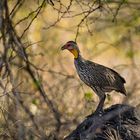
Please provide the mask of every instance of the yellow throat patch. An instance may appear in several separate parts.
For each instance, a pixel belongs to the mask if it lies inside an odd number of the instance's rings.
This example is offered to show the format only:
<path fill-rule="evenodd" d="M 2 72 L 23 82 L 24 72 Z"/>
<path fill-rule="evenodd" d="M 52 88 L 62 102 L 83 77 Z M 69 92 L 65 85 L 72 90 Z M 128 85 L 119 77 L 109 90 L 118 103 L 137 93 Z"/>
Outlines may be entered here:
<path fill-rule="evenodd" d="M 74 55 L 74 58 L 78 58 L 78 51 L 75 49 L 73 49 L 69 51 Z"/>

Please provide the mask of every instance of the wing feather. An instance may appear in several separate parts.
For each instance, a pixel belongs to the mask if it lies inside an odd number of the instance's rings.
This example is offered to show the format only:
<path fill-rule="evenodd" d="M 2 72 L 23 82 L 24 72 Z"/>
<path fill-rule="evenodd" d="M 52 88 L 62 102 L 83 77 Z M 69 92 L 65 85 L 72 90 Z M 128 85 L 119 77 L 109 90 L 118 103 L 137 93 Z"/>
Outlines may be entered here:
<path fill-rule="evenodd" d="M 90 80 L 91 84 L 98 86 L 104 89 L 113 90 L 120 90 L 118 89 L 122 90 L 120 89 L 124 90 L 124 86 L 125 80 L 122 76 L 121 78 L 121 75 L 115 71 L 109 68 L 99 64 L 87 60 L 86 63 L 87 63 L 89 72 L 91 76 Z"/>

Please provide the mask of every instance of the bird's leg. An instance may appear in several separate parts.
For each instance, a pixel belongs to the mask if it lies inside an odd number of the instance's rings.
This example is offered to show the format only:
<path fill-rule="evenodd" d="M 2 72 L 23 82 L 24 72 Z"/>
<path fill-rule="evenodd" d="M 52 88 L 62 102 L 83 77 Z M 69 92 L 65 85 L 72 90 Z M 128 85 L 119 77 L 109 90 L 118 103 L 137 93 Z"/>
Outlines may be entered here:
<path fill-rule="evenodd" d="M 106 97 L 105 93 L 101 92 L 103 93 L 99 94 L 98 93 L 99 97 L 100 100 L 95 112 L 95 113 L 99 113 L 99 114 L 103 112 L 103 108 L 105 99 Z"/>

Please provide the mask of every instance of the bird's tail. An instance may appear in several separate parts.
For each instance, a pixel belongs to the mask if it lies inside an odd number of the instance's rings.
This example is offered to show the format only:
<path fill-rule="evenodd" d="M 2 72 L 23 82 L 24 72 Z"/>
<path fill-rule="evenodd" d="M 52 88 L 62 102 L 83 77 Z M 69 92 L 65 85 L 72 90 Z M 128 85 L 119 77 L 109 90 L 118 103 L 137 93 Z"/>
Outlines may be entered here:
<path fill-rule="evenodd" d="M 118 92 L 119 92 L 124 95 L 127 96 L 127 93 L 125 88 L 124 85 L 120 88 L 119 88 Z"/>

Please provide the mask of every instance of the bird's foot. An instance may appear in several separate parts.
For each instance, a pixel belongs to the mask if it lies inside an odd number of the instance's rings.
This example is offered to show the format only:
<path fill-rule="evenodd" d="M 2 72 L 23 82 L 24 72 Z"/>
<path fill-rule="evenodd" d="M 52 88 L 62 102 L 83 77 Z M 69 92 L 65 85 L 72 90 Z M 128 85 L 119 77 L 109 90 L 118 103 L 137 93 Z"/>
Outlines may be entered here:
<path fill-rule="evenodd" d="M 95 110 L 94 115 L 102 116 L 104 114 L 104 110 L 100 109 L 102 110 Z"/>
<path fill-rule="evenodd" d="M 89 118 L 95 115 L 97 116 L 101 116 L 100 117 L 104 114 L 104 111 L 102 110 L 94 110 L 96 111 L 86 117 Z"/>

